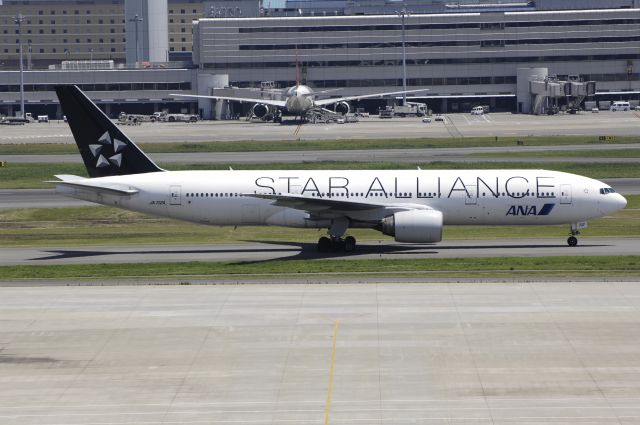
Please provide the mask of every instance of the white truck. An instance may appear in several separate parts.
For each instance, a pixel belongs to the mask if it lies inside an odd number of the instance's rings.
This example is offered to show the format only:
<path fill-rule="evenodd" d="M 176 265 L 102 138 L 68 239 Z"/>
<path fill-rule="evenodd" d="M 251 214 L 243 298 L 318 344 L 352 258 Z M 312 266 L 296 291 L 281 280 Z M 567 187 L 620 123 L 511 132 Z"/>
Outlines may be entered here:
<path fill-rule="evenodd" d="M 118 123 L 125 125 L 138 125 L 146 121 L 151 121 L 151 118 L 149 116 L 141 114 L 128 114 L 124 112 L 120 112 L 118 119 Z"/>
<path fill-rule="evenodd" d="M 406 102 L 406 105 L 395 106 L 393 111 L 395 116 L 405 117 L 408 116 L 414 116 L 421 117 L 427 115 L 427 106 L 425 103 L 415 102 Z"/>
<path fill-rule="evenodd" d="M 162 112 L 155 112 L 152 117 L 152 121 L 173 122 L 196 122 L 199 120 L 199 116 L 194 114 L 182 114 Z"/>
<path fill-rule="evenodd" d="M 28 123 L 34 122 L 35 121 L 32 115 L 32 113 L 28 112 L 23 116 L 3 117 L 0 119 L 0 123 L 6 125 L 22 125 Z"/>

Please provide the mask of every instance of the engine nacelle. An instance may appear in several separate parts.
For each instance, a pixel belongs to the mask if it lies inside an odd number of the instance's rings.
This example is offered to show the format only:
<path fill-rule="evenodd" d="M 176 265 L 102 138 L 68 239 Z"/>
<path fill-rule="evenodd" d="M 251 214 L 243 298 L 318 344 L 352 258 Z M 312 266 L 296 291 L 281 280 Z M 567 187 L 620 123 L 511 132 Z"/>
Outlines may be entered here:
<path fill-rule="evenodd" d="M 381 225 L 381 230 L 384 235 L 394 236 L 396 242 L 421 243 L 432 243 L 442 241 L 443 219 L 443 215 L 440 211 L 432 210 L 411 210 L 396 213 L 383 219 Z"/>
<path fill-rule="evenodd" d="M 269 112 L 269 106 L 264 104 L 258 103 L 254 105 L 252 109 L 253 113 L 256 117 L 261 118 L 265 117 Z"/>
<path fill-rule="evenodd" d="M 350 106 L 348 102 L 339 102 L 335 104 L 334 109 L 335 112 L 344 115 L 348 114 L 350 111 Z"/>

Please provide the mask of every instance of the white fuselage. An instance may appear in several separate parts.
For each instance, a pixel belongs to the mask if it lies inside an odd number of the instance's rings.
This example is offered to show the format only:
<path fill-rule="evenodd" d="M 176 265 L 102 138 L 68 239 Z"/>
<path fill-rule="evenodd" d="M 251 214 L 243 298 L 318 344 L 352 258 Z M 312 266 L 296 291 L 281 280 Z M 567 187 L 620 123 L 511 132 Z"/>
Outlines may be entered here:
<path fill-rule="evenodd" d="M 303 85 L 298 85 L 286 89 L 284 94 L 285 100 L 285 107 L 290 114 L 295 115 L 303 116 L 315 106 L 313 96 L 313 91 L 310 87 Z"/>
<path fill-rule="evenodd" d="M 388 208 L 401 207 L 442 211 L 444 224 L 469 225 L 545 225 L 578 223 L 612 213 L 626 206 L 626 199 L 615 193 L 602 193 L 601 189 L 609 186 L 596 180 L 572 174 L 543 170 L 494 170 L 434 171 L 430 170 L 370 171 L 337 170 L 329 171 L 287 171 L 269 170 L 265 171 L 174 171 L 98 178 L 91 180 L 99 183 L 125 185 L 139 192 L 126 196 L 58 186 L 58 191 L 68 196 L 145 213 L 212 225 L 272 225 L 326 228 L 334 217 L 345 216 L 351 221 L 350 227 L 373 227 L 389 213 Z M 324 199 L 371 204 L 373 207 L 343 212 L 334 210 L 308 212 L 303 209 L 278 206 L 270 199 L 255 198 L 250 195 L 295 195 L 313 199 Z"/>

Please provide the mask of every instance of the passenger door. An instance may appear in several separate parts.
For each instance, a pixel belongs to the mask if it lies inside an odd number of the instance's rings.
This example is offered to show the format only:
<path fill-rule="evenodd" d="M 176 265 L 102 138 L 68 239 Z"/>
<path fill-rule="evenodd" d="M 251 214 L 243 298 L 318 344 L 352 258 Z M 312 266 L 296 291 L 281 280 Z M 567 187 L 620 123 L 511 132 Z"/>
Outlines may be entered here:
<path fill-rule="evenodd" d="M 572 188 L 570 184 L 564 184 L 560 185 L 560 204 L 572 204 Z"/>
<path fill-rule="evenodd" d="M 170 186 L 170 205 L 181 205 L 181 186 L 177 185 L 172 185 L 174 186 Z"/>

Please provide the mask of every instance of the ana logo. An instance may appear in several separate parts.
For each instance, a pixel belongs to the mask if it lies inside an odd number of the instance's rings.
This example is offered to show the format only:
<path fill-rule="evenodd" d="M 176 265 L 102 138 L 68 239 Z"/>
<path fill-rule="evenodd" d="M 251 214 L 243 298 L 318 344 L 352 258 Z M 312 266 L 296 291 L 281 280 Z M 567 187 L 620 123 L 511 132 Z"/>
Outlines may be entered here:
<path fill-rule="evenodd" d="M 127 147 L 126 143 L 114 138 L 113 141 L 108 131 L 106 131 L 98 140 L 98 144 L 90 144 L 89 147 L 94 157 L 97 161 L 96 164 L 96 168 L 108 167 L 112 164 L 117 167 L 120 167 L 122 162 L 122 151 Z"/>
<path fill-rule="evenodd" d="M 538 210 L 536 205 L 528 206 L 511 206 L 508 210 L 506 214 L 508 216 L 531 216 L 529 215 L 538 216 L 545 216 L 550 214 L 555 205 L 556 204 L 545 204 Z"/>

